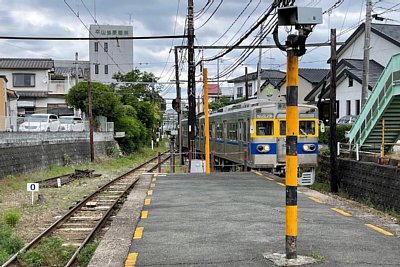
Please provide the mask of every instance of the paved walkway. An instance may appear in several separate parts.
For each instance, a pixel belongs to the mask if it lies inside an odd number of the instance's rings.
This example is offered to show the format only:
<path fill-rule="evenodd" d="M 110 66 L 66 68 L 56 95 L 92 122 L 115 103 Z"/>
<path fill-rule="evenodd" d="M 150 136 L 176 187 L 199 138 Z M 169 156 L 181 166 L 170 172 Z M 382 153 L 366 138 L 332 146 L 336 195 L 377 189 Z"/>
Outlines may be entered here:
<path fill-rule="evenodd" d="M 157 176 L 152 183 L 142 214 L 135 231 L 126 266 L 275 266 L 263 257 L 263 253 L 270 252 L 285 253 L 285 187 L 276 181 L 255 173 L 215 173 L 209 176 L 201 174 L 170 174 Z M 400 239 L 395 231 L 382 227 L 373 216 L 352 216 L 343 209 L 331 210 L 336 207 L 329 204 L 328 198 L 311 190 L 304 189 L 298 196 L 299 215 L 298 226 L 298 254 L 312 256 L 322 261 L 318 266 L 400 266 Z"/>

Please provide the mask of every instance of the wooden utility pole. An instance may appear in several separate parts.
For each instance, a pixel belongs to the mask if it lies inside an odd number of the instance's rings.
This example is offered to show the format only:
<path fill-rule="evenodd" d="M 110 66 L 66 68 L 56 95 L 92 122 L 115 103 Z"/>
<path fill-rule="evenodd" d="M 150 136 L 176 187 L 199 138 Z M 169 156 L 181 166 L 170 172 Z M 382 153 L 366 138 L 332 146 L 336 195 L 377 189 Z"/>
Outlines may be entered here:
<path fill-rule="evenodd" d="M 78 73 L 79 69 L 78 56 L 78 52 L 76 52 L 75 55 L 75 84 L 76 86 L 79 82 L 79 75 Z"/>
<path fill-rule="evenodd" d="M 181 91 L 179 77 L 179 71 L 178 54 L 178 50 L 176 46 L 174 50 L 175 54 L 175 70 L 176 90 L 176 101 L 178 102 L 178 106 L 179 108 L 177 112 L 178 114 L 178 141 L 177 139 L 179 150 L 179 156 L 181 164 L 182 166 L 184 163 L 184 159 L 182 153 L 182 114 L 181 95 Z"/>
<path fill-rule="evenodd" d="M 337 171 L 337 159 L 336 136 L 336 113 L 337 115 L 336 107 L 336 69 L 337 65 L 336 44 L 336 29 L 331 29 L 331 65 L 330 72 L 331 70 L 330 91 L 330 117 L 329 115 L 330 121 L 330 162 L 331 170 L 330 174 L 331 182 L 331 192 L 338 192 L 339 186 Z"/>
<path fill-rule="evenodd" d="M 369 70 L 370 48 L 370 42 L 371 28 L 372 14 L 371 16 L 372 9 L 372 5 L 371 0 L 367 0 L 366 3 L 366 16 L 365 29 L 364 34 L 365 32 L 364 47 L 363 72 L 362 88 L 361 99 L 361 107 L 363 107 L 366 102 L 368 98 L 368 90 L 369 74 Z"/>
<path fill-rule="evenodd" d="M 257 67 L 257 98 L 260 98 L 261 90 L 261 69 L 262 53 L 262 49 L 260 46 L 259 51 L 259 55 Z M 261 24 L 260 31 L 260 39 L 263 32 L 263 24 Z M 262 43 L 263 42 L 259 43 L 262 44 Z"/>
<path fill-rule="evenodd" d="M 194 143 L 195 138 L 196 112 L 196 103 L 195 80 L 195 72 L 194 49 L 194 37 L 195 39 L 194 30 L 194 16 L 193 18 L 194 0 L 188 0 L 188 20 L 187 18 L 188 24 L 188 100 L 189 104 L 188 125 L 188 142 L 189 148 L 194 154 L 195 150 L 195 141 Z"/>
<path fill-rule="evenodd" d="M 248 100 L 249 96 L 248 95 L 248 84 L 249 86 L 248 81 L 248 70 L 246 66 L 245 68 L 245 100 Z"/>

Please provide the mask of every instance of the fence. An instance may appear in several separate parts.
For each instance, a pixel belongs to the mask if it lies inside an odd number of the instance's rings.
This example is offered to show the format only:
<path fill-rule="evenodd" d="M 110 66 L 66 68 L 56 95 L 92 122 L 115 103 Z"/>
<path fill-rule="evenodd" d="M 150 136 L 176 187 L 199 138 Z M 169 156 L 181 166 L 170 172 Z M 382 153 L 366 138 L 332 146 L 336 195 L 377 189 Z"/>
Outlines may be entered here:
<path fill-rule="evenodd" d="M 80 132 L 89 131 L 89 124 L 88 120 L 77 123 L 75 122 L 65 123 L 61 123 L 59 120 L 55 121 L 31 121 L 27 119 L 29 116 L 25 117 L 7 116 L 0 116 L 0 132 Z M 114 132 L 114 122 L 101 121 L 98 126 L 95 127 L 94 131 L 99 132 Z"/>

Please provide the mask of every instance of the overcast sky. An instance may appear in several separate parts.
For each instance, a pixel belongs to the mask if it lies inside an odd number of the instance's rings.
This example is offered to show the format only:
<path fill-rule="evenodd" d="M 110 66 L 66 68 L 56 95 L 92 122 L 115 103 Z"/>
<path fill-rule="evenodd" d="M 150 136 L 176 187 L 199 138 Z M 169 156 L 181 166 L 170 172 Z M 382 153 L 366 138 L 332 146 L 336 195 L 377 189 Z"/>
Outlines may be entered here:
<path fill-rule="evenodd" d="M 143 36 L 183 34 L 188 0 L 0 0 L 0 36 L 85 37 L 89 36 L 87 28 L 97 20 L 97 24 L 133 25 L 135 36 Z M 205 14 L 199 12 L 209 0 L 194 0 L 196 45 L 226 45 L 231 40 L 237 40 L 268 8 L 272 0 L 214 0 Z M 74 59 L 75 52 L 79 53 L 81 59 L 88 60 L 88 41 L 28 41 L 0 40 L 0 57 L 25 57 L 63 59 Z M 134 63 L 137 68 L 154 73 L 162 82 L 173 79 L 174 56 L 171 47 L 183 44 L 181 39 L 167 40 L 134 40 Z M 323 15 L 323 24 L 317 26 L 307 42 L 324 42 L 328 40 L 330 28 L 336 28 L 338 33 L 338 41 L 344 41 L 365 18 L 365 0 L 344 0 L 340 6 Z M 400 24 L 399 18 L 400 4 L 398 0 L 373 0 L 373 13 L 377 13 L 389 20 L 378 23 Z M 300 59 L 300 68 L 328 68 L 326 61 L 329 56 L 329 48 L 308 49 L 308 53 Z M 262 59 L 262 67 L 285 70 L 285 58 L 283 53 L 277 49 L 264 49 Z M 244 66 L 249 67 L 249 72 L 255 71 L 258 58 L 257 50 L 240 66 L 232 74 L 221 79 L 233 78 L 244 73 Z M 297 0 L 295 5 L 302 6 L 321 7 L 324 12 L 334 5 L 338 0 Z M 220 71 L 224 70 L 241 52 L 235 51 L 220 59 Z M 195 51 L 197 60 L 202 56 L 206 58 L 217 54 L 219 50 Z M 209 76 L 216 76 L 216 62 L 208 62 Z M 173 86 L 166 86 L 161 94 L 168 96 L 176 94 Z M 186 65 L 182 70 L 181 79 L 187 80 Z M 266 44 L 274 44 L 270 35 L 262 42 Z M 283 27 L 279 32 L 282 40 L 287 35 Z M 256 36 L 254 32 L 244 44 L 249 42 Z M 200 75 L 198 68 L 195 74 Z M 215 14 L 210 18 L 215 9 Z"/>

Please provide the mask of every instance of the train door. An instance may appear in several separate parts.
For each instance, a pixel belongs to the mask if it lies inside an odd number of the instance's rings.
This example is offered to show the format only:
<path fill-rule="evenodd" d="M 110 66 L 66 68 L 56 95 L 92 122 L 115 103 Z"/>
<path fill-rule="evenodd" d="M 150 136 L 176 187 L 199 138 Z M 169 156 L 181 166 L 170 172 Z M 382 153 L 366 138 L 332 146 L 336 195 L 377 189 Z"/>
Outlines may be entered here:
<path fill-rule="evenodd" d="M 238 123 L 239 123 L 238 136 L 238 150 L 240 151 L 244 151 L 244 140 L 243 136 L 245 131 L 244 128 L 244 124 L 243 120 L 239 120 Z M 239 153 L 240 156 L 239 157 L 240 161 L 243 161 L 243 154 L 241 154 Z"/>
<path fill-rule="evenodd" d="M 278 120 L 279 125 L 278 129 L 277 144 L 277 162 L 280 163 L 284 163 L 286 159 L 286 121 L 284 120 Z"/>

